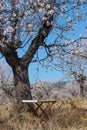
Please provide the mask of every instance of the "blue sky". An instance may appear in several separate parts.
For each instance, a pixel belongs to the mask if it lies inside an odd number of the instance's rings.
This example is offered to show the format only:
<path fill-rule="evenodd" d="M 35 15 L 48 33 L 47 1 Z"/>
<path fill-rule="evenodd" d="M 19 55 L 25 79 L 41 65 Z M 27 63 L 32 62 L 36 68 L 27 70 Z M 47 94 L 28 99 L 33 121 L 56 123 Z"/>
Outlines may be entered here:
<path fill-rule="evenodd" d="M 38 66 L 39 71 L 34 67 L 36 67 L 34 63 L 33 65 L 30 65 L 29 70 L 30 76 L 29 74 L 30 81 L 31 83 L 36 82 L 40 80 L 47 81 L 55 82 L 62 78 L 63 74 L 61 71 L 51 70 L 49 68 L 47 72 L 46 69 L 41 67 L 41 66 L 38 65 L 37 68 Z"/>

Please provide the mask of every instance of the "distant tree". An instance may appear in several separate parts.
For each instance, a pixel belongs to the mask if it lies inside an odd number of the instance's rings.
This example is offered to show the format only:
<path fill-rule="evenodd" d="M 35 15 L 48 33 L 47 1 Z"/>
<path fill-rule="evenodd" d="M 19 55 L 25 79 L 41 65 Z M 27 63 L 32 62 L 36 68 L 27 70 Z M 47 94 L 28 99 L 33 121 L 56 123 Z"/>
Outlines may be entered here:
<path fill-rule="evenodd" d="M 80 87 L 80 96 L 83 97 L 84 97 L 84 92 L 83 94 L 84 90 L 84 81 L 86 80 L 86 76 L 82 75 L 84 74 L 79 74 L 73 73 L 74 76 L 76 80 Z"/>
<path fill-rule="evenodd" d="M 86 81 L 87 73 L 87 60 L 86 56 L 87 58 L 87 54 L 86 50 L 87 44 L 86 45 L 87 41 L 87 40 L 82 40 L 82 42 L 81 40 L 79 44 L 78 42 L 78 45 L 81 44 L 83 45 L 79 46 L 78 47 L 76 51 L 75 49 L 75 54 L 68 57 L 67 64 L 68 62 L 67 66 L 67 70 L 69 75 L 71 75 L 70 78 L 73 78 L 73 76 L 75 80 L 76 80 L 80 87 L 80 94 L 83 98 L 84 94 L 83 95 L 84 84 L 85 79 Z"/>
<path fill-rule="evenodd" d="M 16 97 L 14 96 L 15 94 L 13 82 L 13 78 L 12 73 L 11 73 L 9 68 L 11 68 L 5 63 L 4 62 L 3 58 L 0 63 L 0 89 L 3 89 L 6 95 L 10 98 L 12 98 L 13 96 Z"/>
<path fill-rule="evenodd" d="M 86 80 L 86 76 L 82 75 L 84 74 L 79 74 L 78 77 L 78 81 L 80 85 L 80 94 L 83 98 L 84 96 L 84 92 L 83 94 L 84 86 L 84 81 Z"/>
<path fill-rule="evenodd" d="M 0 86 L 1 86 L 5 85 L 4 86 L 8 85 L 8 86 L 12 84 L 13 84 L 13 76 L 11 72 L 11 70 L 7 63 L 4 63 L 4 59 L 2 58 L 0 61 Z"/>
<path fill-rule="evenodd" d="M 86 21 L 87 15 L 87 1 L 85 0 L 7 0 L 8 1 L 4 0 L 0 1 L 0 47 L 1 57 L 5 57 L 6 61 L 10 66 L 12 69 L 14 76 L 14 83 L 16 91 L 16 94 L 18 102 L 21 102 L 22 99 L 32 99 L 31 91 L 30 88 L 30 84 L 28 74 L 29 76 L 28 68 L 31 63 L 37 62 L 41 65 L 47 69 L 50 67 L 53 69 L 61 68 L 65 69 L 66 59 L 67 59 L 69 55 L 73 55 L 75 53 L 75 49 L 79 47 L 75 45 L 78 43 L 78 38 L 80 42 L 80 40 L 84 38 L 83 37 L 79 35 L 74 37 L 73 42 L 72 40 L 73 36 L 77 33 L 75 29 L 78 24 L 84 21 Z"/>

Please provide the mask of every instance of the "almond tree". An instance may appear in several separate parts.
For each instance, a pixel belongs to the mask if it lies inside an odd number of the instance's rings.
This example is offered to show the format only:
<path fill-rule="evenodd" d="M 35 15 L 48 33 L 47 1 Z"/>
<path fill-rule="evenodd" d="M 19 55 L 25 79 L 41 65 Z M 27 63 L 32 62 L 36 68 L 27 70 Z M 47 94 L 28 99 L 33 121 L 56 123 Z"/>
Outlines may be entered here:
<path fill-rule="evenodd" d="M 1 57 L 5 57 L 7 63 L 11 66 L 14 76 L 14 83 L 16 91 L 17 100 L 20 101 L 23 99 L 32 99 L 30 87 L 30 84 L 28 74 L 29 76 L 28 68 L 31 62 L 32 63 L 37 62 L 44 67 L 46 67 L 46 69 L 50 67 L 57 69 L 58 67 L 63 68 L 64 66 L 65 60 L 63 59 L 66 59 L 68 55 L 72 55 L 72 53 L 68 50 L 73 47 L 72 37 L 69 37 L 69 34 L 75 34 L 75 28 L 74 24 L 77 24 L 87 18 L 87 12 L 84 8 L 87 10 L 87 4 L 86 0 L 6 0 L 0 0 L 0 47 Z M 78 36 L 80 40 L 82 37 Z M 22 49 L 22 53 L 21 55 L 21 51 Z"/>
<path fill-rule="evenodd" d="M 70 55 L 68 56 L 68 60 L 66 61 L 67 63 L 68 73 L 70 76 L 70 78 L 74 78 L 77 82 L 80 88 L 80 96 L 82 96 L 83 98 L 84 94 L 84 82 L 86 81 L 87 73 L 87 49 L 86 51 L 87 45 L 87 39 L 82 38 L 82 39 L 75 41 L 74 46 L 75 47 L 77 48 L 73 50 L 75 51 L 72 50 L 71 53 L 74 53 L 74 55 Z"/>

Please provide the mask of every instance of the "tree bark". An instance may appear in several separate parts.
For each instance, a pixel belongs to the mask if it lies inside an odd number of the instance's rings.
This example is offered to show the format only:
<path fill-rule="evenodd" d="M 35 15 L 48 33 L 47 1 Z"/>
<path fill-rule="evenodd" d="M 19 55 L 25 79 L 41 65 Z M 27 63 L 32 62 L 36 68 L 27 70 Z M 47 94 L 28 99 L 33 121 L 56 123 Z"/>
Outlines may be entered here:
<path fill-rule="evenodd" d="M 28 64 L 26 64 L 26 62 L 21 61 L 20 57 L 19 59 L 17 53 L 14 51 L 9 52 L 11 53 L 6 52 L 8 53 L 5 53 L 6 60 L 7 62 L 11 67 L 13 72 L 14 78 L 14 83 L 16 92 L 16 96 L 17 102 L 19 105 L 20 106 L 22 106 L 22 100 L 32 99 L 30 87 L 30 85 L 28 73 Z"/>
<path fill-rule="evenodd" d="M 83 84 L 80 83 L 80 96 L 83 97 L 84 97 L 83 90 Z"/>
<path fill-rule="evenodd" d="M 14 75 L 14 83 L 16 90 L 16 95 L 18 102 L 19 102 L 25 99 L 25 100 L 28 99 L 32 99 L 30 87 L 30 83 L 28 77 L 28 67 L 24 66 L 19 65 L 21 66 L 16 66 L 16 69 L 15 67 L 13 71 Z"/>
<path fill-rule="evenodd" d="M 18 107 L 18 111 L 22 111 L 20 110 L 24 109 L 27 110 L 25 109 L 29 110 L 28 105 L 27 104 L 23 104 L 22 101 L 23 100 L 31 100 L 32 98 L 30 87 L 30 84 L 28 76 L 28 66 L 24 66 L 20 65 L 18 66 L 17 66 L 13 69 L 14 77 L 14 83 L 16 92 L 16 96 Z M 32 108 L 33 110 L 33 104 L 30 104 Z"/>

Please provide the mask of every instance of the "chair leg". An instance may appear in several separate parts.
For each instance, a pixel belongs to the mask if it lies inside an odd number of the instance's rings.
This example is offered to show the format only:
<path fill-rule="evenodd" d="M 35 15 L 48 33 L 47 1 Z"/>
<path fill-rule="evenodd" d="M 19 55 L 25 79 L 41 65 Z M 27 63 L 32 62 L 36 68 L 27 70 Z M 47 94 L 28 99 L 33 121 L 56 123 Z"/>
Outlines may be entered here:
<path fill-rule="evenodd" d="M 48 115 L 42 107 L 41 107 L 43 103 L 41 104 L 36 103 L 38 107 L 42 112 L 42 116 L 44 113 L 47 117 L 48 119 Z"/>
<path fill-rule="evenodd" d="M 49 115 L 47 113 L 49 112 L 54 103 L 53 101 L 44 111 L 44 112 L 41 117 L 42 118 L 46 116 L 47 115 Z"/>

